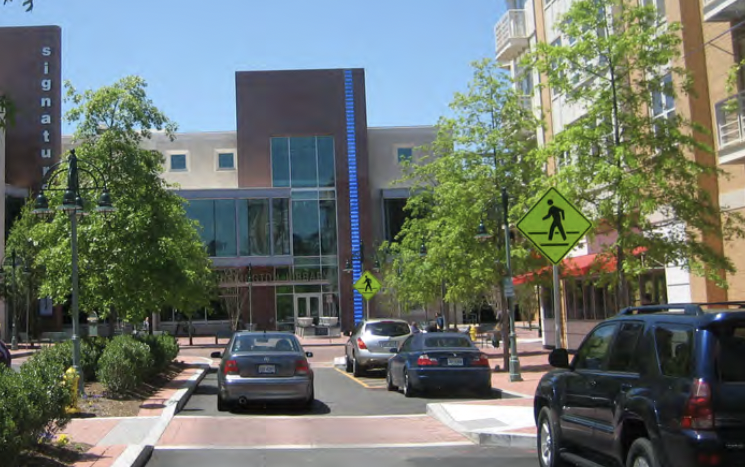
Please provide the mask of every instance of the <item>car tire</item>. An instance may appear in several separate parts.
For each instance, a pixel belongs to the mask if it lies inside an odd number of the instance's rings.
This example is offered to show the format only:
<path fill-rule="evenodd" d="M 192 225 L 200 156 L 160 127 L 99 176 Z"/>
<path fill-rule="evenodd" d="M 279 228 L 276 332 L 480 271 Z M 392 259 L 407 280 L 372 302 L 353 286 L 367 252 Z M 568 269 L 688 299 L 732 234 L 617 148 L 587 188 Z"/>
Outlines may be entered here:
<path fill-rule="evenodd" d="M 543 407 L 539 413 L 537 433 L 537 447 L 539 463 L 540 467 L 562 467 L 568 465 L 559 457 L 560 451 L 560 440 L 554 428 L 555 426 L 551 412 L 548 407 Z"/>
<path fill-rule="evenodd" d="M 398 387 L 393 384 L 392 374 L 390 369 L 390 367 L 386 373 L 386 377 L 387 389 L 389 391 L 397 391 Z"/>
<path fill-rule="evenodd" d="M 354 377 L 358 377 L 363 376 L 364 372 L 364 370 L 357 360 L 356 357 L 353 357 L 352 364 L 352 373 Z"/>
<path fill-rule="evenodd" d="M 482 397 L 489 398 L 493 395 L 492 387 L 491 384 L 484 386 L 480 388 L 478 392 Z"/>
<path fill-rule="evenodd" d="M 353 365 L 352 361 L 348 355 L 345 356 L 346 360 L 346 372 L 348 373 L 352 373 L 353 371 Z"/>
<path fill-rule="evenodd" d="M 307 408 L 311 408 L 312 407 L 315 400 L 314 391 L 314 386 L 311 384 L 310 394 L 308 396 L 304 401 L 303 405 Z"/>
<path fill-rule="evenodd" d="M 218 412 L 225 412 L 230 411 L 231 407 L 222 397 L 222 396 L 218 394 L 217 399 L 217 408 Z"/>
<path fill-rule="evenodd" d="M 414 397 L 416 392 L 413 386 L 409 377 L 406 368 L 403 371 L 403 383 L 402 390 L 405 397 Z"/>
<path fill-rule="evenodd" d="M 652 443 L 646 438 L 638 438 L 631 445 L 626 461 L 626 467 L 660 467 L 656 457 Z"/>

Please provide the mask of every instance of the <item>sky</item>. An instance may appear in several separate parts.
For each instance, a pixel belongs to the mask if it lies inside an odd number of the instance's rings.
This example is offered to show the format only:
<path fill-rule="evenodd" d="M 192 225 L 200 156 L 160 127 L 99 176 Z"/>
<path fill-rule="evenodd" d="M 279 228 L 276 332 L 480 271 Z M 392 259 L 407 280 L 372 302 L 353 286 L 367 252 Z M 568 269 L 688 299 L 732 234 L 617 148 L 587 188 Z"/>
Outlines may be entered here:
<path fill-rule="evenodd" d="M 368 126 L 402 126 L 434 124 L 440 116 L 448 114 L 448 105 L 455 92 L 465 90 L 472 75 L 471 62 L 494 56 L 493 26 L 506 8 L 503 0 L 91 0 L 34 0 L 34 11 L 26 13 L 21 0 L 0 7 L 0 26 L 57 25 L 62 28 L 62 79 L 71 81 L 78 90 L 93 89 L 110 84 L 127 75 L 139 75 L 148 82 L 148 94 L 157 106 L 179 125 L 179 131 L 235 131 L 235 71 L 334 68 L 365 68 Z M 63 132 L 68 135 L 75 129 L 64 123 Z"/>

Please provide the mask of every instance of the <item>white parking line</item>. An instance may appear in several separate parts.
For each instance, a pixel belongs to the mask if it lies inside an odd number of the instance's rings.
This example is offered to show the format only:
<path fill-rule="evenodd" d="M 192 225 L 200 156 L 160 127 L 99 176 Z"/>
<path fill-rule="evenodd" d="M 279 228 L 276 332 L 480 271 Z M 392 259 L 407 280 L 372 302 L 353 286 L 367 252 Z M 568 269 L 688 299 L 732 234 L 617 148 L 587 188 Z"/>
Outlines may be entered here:
<path fill-rule="evenodd" d="M 442 447 L 471 446 L 475 443 L 468 441 L 457 441 L 455 442 L 412 443 L 368 444 L 308 444 L 286 445 L 268 445 L 246 446 L 226 446 L 204 445 L 200 446 L 190 445 L 180 445 L 156 446 L 155 450 L 286 450 L 329 449 L 352 449 L 375 448 L 409 448 Z"/>

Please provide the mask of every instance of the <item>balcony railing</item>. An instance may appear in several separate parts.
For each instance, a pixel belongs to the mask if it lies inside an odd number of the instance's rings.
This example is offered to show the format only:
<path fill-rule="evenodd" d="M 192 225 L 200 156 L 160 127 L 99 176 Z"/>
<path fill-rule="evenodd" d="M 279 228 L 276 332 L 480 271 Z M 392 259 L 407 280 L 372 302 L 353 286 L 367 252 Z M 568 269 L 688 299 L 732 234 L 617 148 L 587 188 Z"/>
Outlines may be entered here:
<path fill-rule="evenodd" d="M 496 58 L 500 61 L 508 61 L 513 59 L 523 50 L 528 46 L 526 22 L 525 19 L 525 10 L 507 10 L 504 15 L 495 26 Z"/>
<path fill-rule="evenodd" d="M 745 91 L 718 102 L 715 106 L 716 119 L 718 136 L 718 145 L 720 151 L 739 144 L 745 143 Z"/>
<path fill-rule="evenodd" d="M 727 22 L 736 20 L 745 17 L 745 0 L 703 0 L 703 9 L 704 21 L 711 22 Z"/>

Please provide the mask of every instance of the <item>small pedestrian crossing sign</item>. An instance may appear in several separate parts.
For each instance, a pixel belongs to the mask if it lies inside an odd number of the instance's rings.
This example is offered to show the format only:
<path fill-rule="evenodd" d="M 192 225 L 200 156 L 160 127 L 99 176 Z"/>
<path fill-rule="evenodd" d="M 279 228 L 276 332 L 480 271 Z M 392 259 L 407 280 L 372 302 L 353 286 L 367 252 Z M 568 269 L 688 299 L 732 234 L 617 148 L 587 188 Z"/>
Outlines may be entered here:
<path fill-rule="evenodd" d="M 592 224 L 577 208 L 555 189 L 551 187 L 541 198 L 520 220 L 516 226 L 519 231 L 535 245 L 540 252 L 554 264 L 558 264 L 576 245 L 585 235 L 590 228 Z"/>
<path fill-rule="evenodd" d="M 366 270 L 360 277 L 354 285 L 354 289 L 358 291 L 367 301 L 374 297 L 381 288 L 381 284 L 378 280 L 373 274 Z"/>

